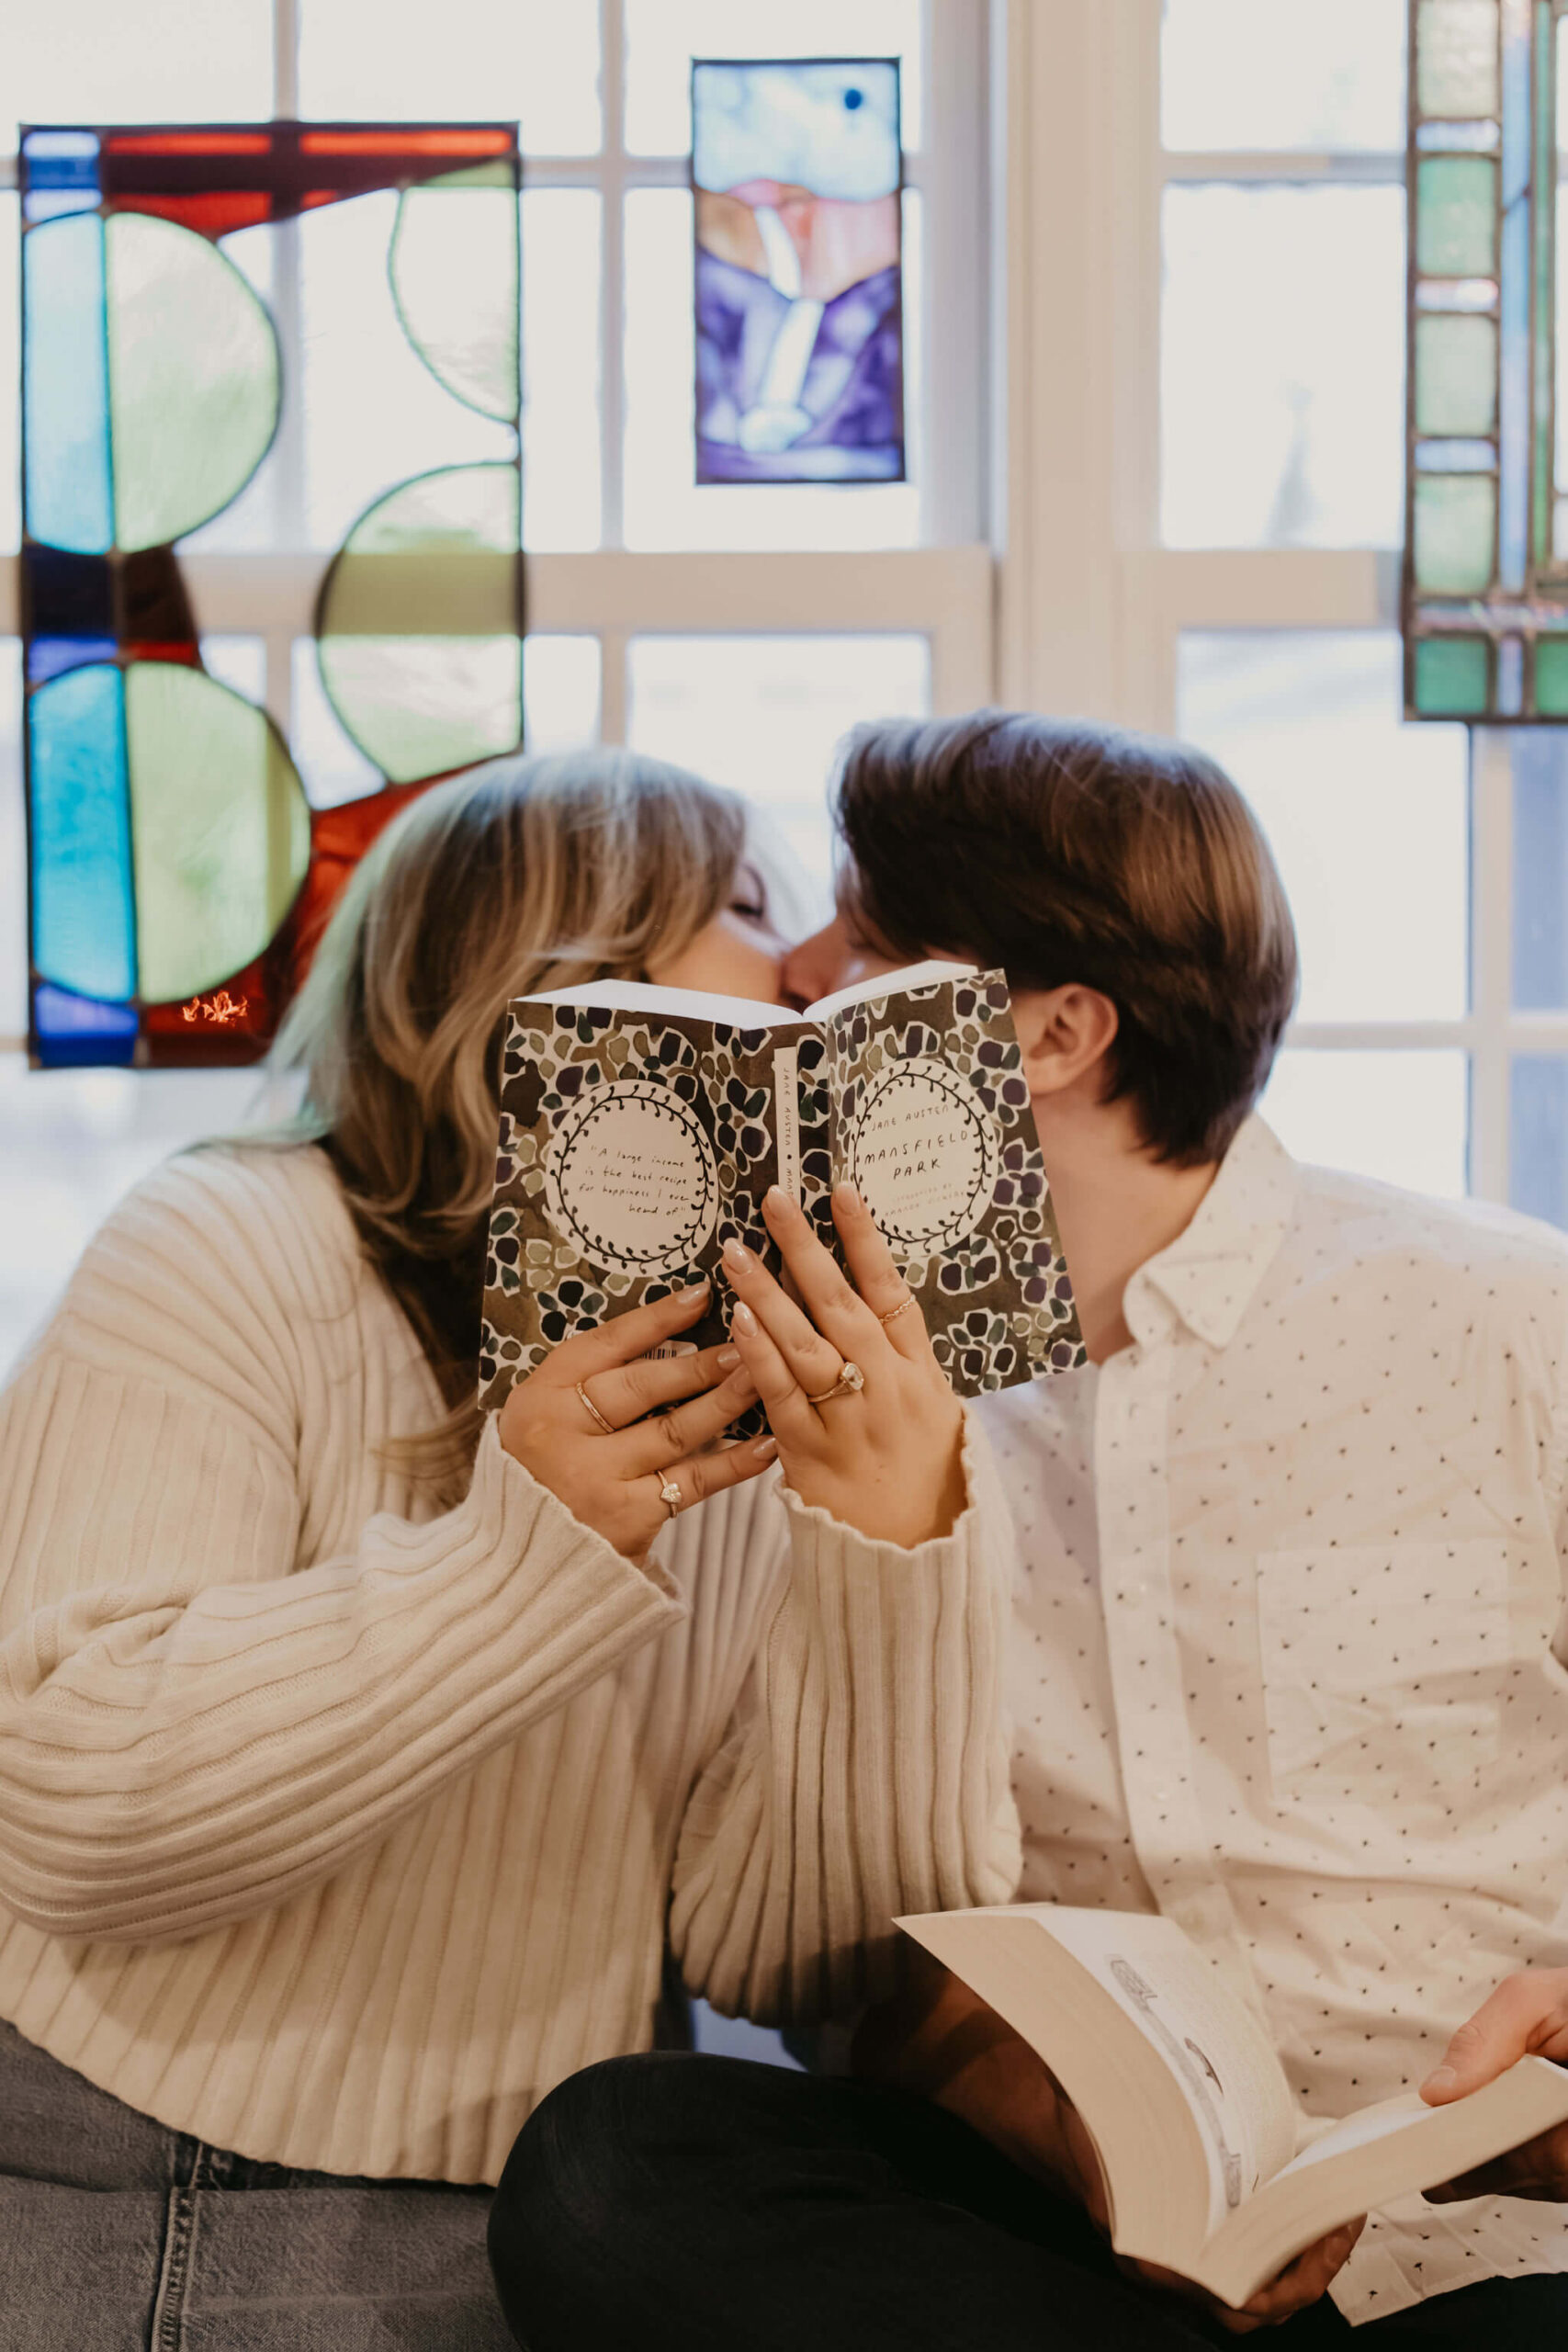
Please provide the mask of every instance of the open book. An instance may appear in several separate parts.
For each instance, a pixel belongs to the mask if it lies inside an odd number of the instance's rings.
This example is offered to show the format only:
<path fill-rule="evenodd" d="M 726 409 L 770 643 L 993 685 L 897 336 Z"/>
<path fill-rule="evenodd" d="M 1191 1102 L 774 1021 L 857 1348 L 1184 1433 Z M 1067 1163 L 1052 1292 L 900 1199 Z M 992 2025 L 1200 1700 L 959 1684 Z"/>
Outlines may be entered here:
<path fill-rule="evenodd" d="M 479 1400 L 489 1409 L 559 1340 L 707 1273 L 715 1277 L 714 1310 L 681 1344 L 709 1344 L 724 1336 L 719 1254 L 731 1235 L 777 1266 L 761 1207 L 773 1182 L 800 1200 L 826 1244 L 837 1249 L 829 1205 L 832 1184 L 846 1178 L 857 1184 L 919 1302 L 939 1360 L 959 1395 L 976 1395 L 1085 1361 L 1002 976 L 935 962 L 880 977 L 794 1013 L 747 1001 L 608 980 L 511 1004 L 504 1048 L 501 1130 L 482 1314 Z"/>
<path fill-rule="evenodd" d="M 1038 2052 L 1078 2110 L 1099 2153 L 1111 2199 L 1114 2250 L 1182 2274 L 1237 2307 L 1308 2245 L 1359 2215 L 1456 2177 L 1568 2119 L 1568 2069 L 1528 2057 L 1482 2090 L 1443 2108 L 1425 2107 L 1416 2090 L 1369 2107 L 1329 2129 L 1297 2154 L 1297 2114 L 1284 2075 L 1261 2027 L 1175 1923 L 1158 1917 L 1041 1904 L 924 1915 L 897 1923 L 983 1998 Z"/>

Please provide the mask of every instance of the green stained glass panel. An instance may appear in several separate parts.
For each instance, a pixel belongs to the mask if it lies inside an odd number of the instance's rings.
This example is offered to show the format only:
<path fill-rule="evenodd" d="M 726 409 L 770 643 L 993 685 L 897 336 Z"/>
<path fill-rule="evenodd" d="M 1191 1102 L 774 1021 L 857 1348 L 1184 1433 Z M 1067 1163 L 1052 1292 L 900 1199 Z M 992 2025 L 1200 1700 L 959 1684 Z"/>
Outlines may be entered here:
<path fill-rule="evenodd" d="M 487 415 L 511 421 L 518 406 L 520 269 L 518 201 L 509 167 L 490 166 L 446 176 L 404 191 L 400 202 L 390 255 L 391 282 L 400 317 L 409 339 L 438 381 L 468 405 Z"/>
<path fill-rule="evenodd" d="M 1491 319 L 1460 314 L 1431 314 L 1417 319 L 1415 329 L 1416 371 L 1416 429 L 1419 435 L 1434 436 L 1484 436 L 1495 430 L 1497 378 L 1496 326 Z"/>
<path fill-rule="evenodd" d="M 128 551 L 171 542 L 219 513 L 235 497 L 267 451 L 278 416 L 280 384 L 276 340 L 267 312 L 241 274 L 208 239 L 172 222 L 141 213 L 111 215 L 105 227 L 109 379 L 117 544 Z"/>
<path fill-rule="evenodd" d="M 1416 92 L 1419 113 L 1428 117 L 1468 119 L 1497 115 L 1499 103 L 1497 0 L 1420 0 L 1416 30 Z"/>
<path fill-rule="evenodd" d="M 1415 648 L 1415 707 L 1424 715 L 1463 717 L 1482 715 L 1487 711 L 1489 696 L 1488 647 L 1483 639 L 1446 638 L 1423 640 Z"/>
<path fill-rule="evenodd" d="M 1417 588 L 1425 594 L 1479 594 L 1490 586 L 1493 576 L 1495 525 L 1495 483 L 1491 478 L 1476 476 L 1425 476 L 1416 482 L 1414 502 L 1414 567 Z"/>
<path fill-rule="evenodd" d="M 497 754 L 516 746 L 521 735 L 521 648 L 517 631 L 518 475 L 511 466 L 484 465 L 445 469 L 407 483 L 373 506 L 356 524 L 327 575 L 317 625 L 322 682 L 344 729 L 393 782 L 409 781 Z"/>
<path fill-rule="evenodd" d="M 1427 157 L 1417 165 L 1416 239 L 1418 269 L 1437 277 L 1485 277 L 1496 267 L 1496 165 L 1488 158 L 1472 155 Z"/>
<path fill-rule="evenodd" d="M 1541 717 L 1568 718 L 1568 639 L 1543 637 L 1538 642 L 1535 654 L 1535 707 Z"/>
<path fill-rule="evenodd" d="M 198 671 L 168 662 L 136 662 L 126 671 L 126 715 L 138 915 L 139 992 L 146 1001 L 183 1001 L 233 976 L 269 945 L 298 891 L 310 856 L 310 818 L 299 777 L 264 712 Z"/>

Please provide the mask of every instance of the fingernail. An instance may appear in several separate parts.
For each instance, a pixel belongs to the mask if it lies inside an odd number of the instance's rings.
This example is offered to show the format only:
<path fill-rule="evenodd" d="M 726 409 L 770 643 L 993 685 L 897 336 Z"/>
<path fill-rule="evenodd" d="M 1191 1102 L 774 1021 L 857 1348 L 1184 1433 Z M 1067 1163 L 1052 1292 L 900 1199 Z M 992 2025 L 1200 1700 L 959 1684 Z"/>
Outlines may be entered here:
<path fill-rule="evenodd" d="M 771 1461 L 776 1456 L 778 1450 L 776 1439 L 770 1434 L 758 1442 L 755 1450 L 757 1457 L 764 1463 Z"/>
<path fill-rule="evenodd" d="M 718 1369 L 727 1373 L 734 1370 L 740 1361 L 739 1351 L 732 1346 L 726 1346 L 719 1349 L 715 1359 L 716 1364 Z"/>
<path fill-rule="evenodd" d="M 863 1202 L 857 1187 L 853 1182 L 846 1180 L 834 1186 L 834 1198 L 841 1205 L 856 1211 L 863 1209 Z"/>
<path fill-rule="evenodd" d="M 731 1317 L 731 1330 L 739 1332 L 745 1338 L 754 1337 L 757 1329 L 756 1317 L 744 1302 L 738 1302 L 734 1306 Z"/>
<path fill-rule="evenodd" d="M 694 1283 L 684 1286 L 673 1295 L 682 1301 L 687 1301 L 705 1293 L 711 1288 L 709 1278 L 703 1276 Z"/>
<path fill-rule="evenodd" d="M 1458 2080 L 1457 2069 L 1448 2065 L 1441 2065 L 1431 2074 L 1421 2086 L 1423 2093 L 1446 2093 L 1453 2087 Z"/>
<path fill-rule="evenodd" d="M 726 1266 L 737 1270 L 743 1270 L 747 1262 L 749 1254 L 739 1239 L 732 1237 L 725 1242 L 722 1254 Z"/>
<path fill-rule="evenodd" d="M 785 1213 L 796 1207 L 797 1204 L 791 1200 L 777 1183 L 769 1185 L 765 1197 L 765 1206 L 774 1214 Z"/>

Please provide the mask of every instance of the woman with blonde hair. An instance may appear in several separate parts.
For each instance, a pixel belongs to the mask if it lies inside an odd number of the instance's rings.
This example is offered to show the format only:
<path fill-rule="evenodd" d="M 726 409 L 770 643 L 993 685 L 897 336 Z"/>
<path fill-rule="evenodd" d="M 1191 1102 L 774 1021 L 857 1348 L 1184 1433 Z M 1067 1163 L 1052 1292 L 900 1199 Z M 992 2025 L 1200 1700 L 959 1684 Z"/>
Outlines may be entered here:
<path fill-rule="evenodd" d="M 379 840 L 344 893 L 277 1050 L 305 1086 L 289 1131 L 185 1154 L 137 1188 L 89 1248 L 54 1317 L 0 1401 L 0 2348 L 505 2346 L 483 2258 L 486 2193 L 532 2105 L 576 2067 L 655 2041 L 667 1942 L 689 1986 L 725 2008 L 810 2018 L 862 1998 L 878 1978 L 894 1913 L 1006 1895 L 1009 1808 L 994 1691 L 1006 1535 L 923 1335 L 864 1211 L 840 1204 L 852 1290 L 784 1202 L 769 1213 L 808 1316 L 744 1251 L 729 1260 L 733 1346 L 651 1356 L 698 1317 L 706 1294 L 689 1290 L 563 1344 L 481 1427 L 473 1392 L 502 1025 L 510 997 L 613 974 L 773 999 L 779 962 L 733 798 L 659 763 L 611 754 L 502 761 L 423 795 Z M 776 1437 L 725 1449 L 714 1441 L 759 1392 Z M 852 1349 L 864 1389 L 814 1405 Z"/>

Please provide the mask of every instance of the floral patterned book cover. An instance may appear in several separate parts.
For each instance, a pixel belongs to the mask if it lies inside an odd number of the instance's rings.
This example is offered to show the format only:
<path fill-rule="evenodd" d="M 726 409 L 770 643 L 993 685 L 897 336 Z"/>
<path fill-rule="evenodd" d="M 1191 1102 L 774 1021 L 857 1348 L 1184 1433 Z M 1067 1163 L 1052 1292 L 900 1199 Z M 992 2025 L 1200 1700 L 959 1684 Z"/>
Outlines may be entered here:
<path fill-rule="evenodd" d="M 829 1203 L 835 1182 L 855 1182 L 918 1297 L 939 1360 L 958 1394 L 970 1396 L 1082 1364 L 1085 1355 L 1021 1067 L 1004 974 L 932 964 L 888 975 L 795 1014 L 682 992 L 611 982 L 511 1004 L 503 1056 L 501 1126 L 481 1329 L 479 1402 L 491 1408 L 562 1339 L 708 1274 L 715 1279 L 714 1310 L 681 1344 L 706 1345 L 725 1336 L 720 1250 L 731 1235 L 777 1264 L 761 1216 L 762 1195 L 776 1182 L 798 1197 L 829 1247 L 836 1246 Z"/>

